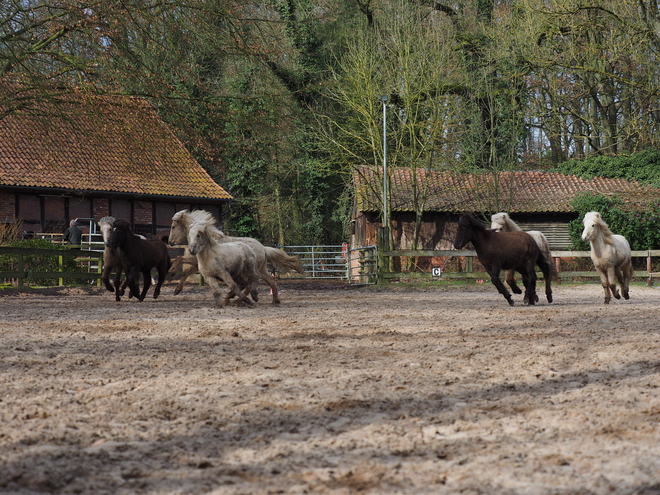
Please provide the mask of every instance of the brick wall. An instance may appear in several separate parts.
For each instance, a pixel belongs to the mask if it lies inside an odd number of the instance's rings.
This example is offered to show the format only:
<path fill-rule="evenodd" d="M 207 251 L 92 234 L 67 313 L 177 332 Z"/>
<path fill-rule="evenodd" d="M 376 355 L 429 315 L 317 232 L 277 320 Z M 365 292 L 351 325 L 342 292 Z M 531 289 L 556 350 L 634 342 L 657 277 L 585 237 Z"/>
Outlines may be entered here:
<path fill-rule="evenodd" d="M 45 220 L 48 221 L 62 222 L 68 225 L 69 218 L 66 218 L 65 209 L 65 198 L 61 197 L 52 197 L 48 196 L 43 198 L 44 204 L 44 210 Z"/>
<path fill-rule="evenodd" d="M 98 220 L 106 216 L 110 216 L 110 203 L 109 199 L 101 198 L 94 198 L 92 201 L 92 217 Z"/>
<path fill-rule="evenodd" d="M 151 225 L 153 222 L 153 203 L 145 201 L 135 201 L 134 206 L 134 223 L 137 225 Z"/>
<path fill-rule="evenodd" d="M 37 222 L 41 223 L 41 205 L 40 198 L 36 195 L 19 195 L 19 201 L 18 216 L 25 222 L 29 222 L 33 223 Z"/>
<path fill-rule="evenodd" d="M 4 193 L 0 192 L 0 221 L 5 222 L 12 222 L 16 216 L 15 193 Z"/>

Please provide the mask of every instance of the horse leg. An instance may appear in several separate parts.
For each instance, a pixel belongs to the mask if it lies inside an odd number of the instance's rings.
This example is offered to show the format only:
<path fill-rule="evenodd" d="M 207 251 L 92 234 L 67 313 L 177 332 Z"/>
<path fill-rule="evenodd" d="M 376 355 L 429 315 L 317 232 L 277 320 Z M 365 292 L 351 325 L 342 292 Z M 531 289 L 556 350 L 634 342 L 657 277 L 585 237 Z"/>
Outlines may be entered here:
<path fill-rule="evenodd" d="M 158 273 L 158 280 L 154 290 L 153 298 L 155 299 L 159 296 L 162 285 L 164 281 L 167 276 L 167 269 L 166 262 L 163 262 L 158 265 L 157 269 Z"/>
<path fill-rule="evenodd" d="M 197 272 L 198 270 L 197 265 L 190 265 L 184 269 L 180 280 L 175 289 L 174 294 L 175 295 L 179 294 L 182 290 L 189 276 Z M 171 274 L 171 269 L 170 272 Z"/>
<path fill-rule="evenodd" d="M 228 287 L 229 291 L 225 297 L 224 301 L 222 306 L 225 307 L 231 297 L 236 296 L 240 298 L 242 302 L 251 307 L 253 306 L 253 302 L 248 299 L 246 295 L 250 293 L 251 288 L 249 284 L 245 287 L 240 287 L 234 280 L 231 276 L 223 277 L 223 280 Z"/>
<path fill-rule="evenodd" d="M 546 274 L 546 270 L 543 270 L 543 273 L 545 281 L 545 290 L 546 296 L 548 303 L 552 303 L 553 302 L 553 298 L 551 284 L 552 272 L 552 268 L 550 268 Z"/>
<path fill-rule="evenodd" d="M 621 293 L 625 300 L 629 299 L 629 282 L 630 280 L 629 275 L 632 270 L 626 265 L 622 267 L 615 267 L 615 275 L 621 287 Z"/>
<path fill-rule="evenodd" d="M 505 298 L 508 302 L 510 306 L 514 306 L 514 302 L 512 299 L 511 295 L 502 282 L 499 277 L 500 271 L 499 269 L 492 269 L 489 273 L 491 277 L 491 282 Z"/>
<path fill-rule="evenodd" d="M 554 271 L 553 263 L 551 262 L 544 255 L 545 263 L 541 258 L 537 259 L 537 264 L 542 271 L 545 282 L 545 290 L 546 296 L 548 303 L 552 303 L 553 299 L 551 285 L 552 280 L 552 275 Z"/>
<path fill-rule="evenodd" d="M 206 282 L 207 282 L 213 294 L 216 306 L 221 307 L 225 307 L 227 303 L 227 298 L 222 298 L 221 287 L 219 280 L 216 277 L 213 276 L 206 278 Z"/>
<path fill-rule="evenodd" d="M 604 304 L 609 304 L 611 299 L 610 290 L 608 280 L 607 272 L 600 269 L 598 269 L 599 274 L 601 279 L 601 284 L 604 291 Z"/>
<path fill-rule="evenodd" d="M 138 297 L 139 301 L 143 301 L 145 299 L 147 292 L 151 285 L 151 268 L 147 269 L 144 269 L 142 272 L 144 280 L 144 284 L 141 295 L 137 296 L 139 292 L 139 288 L 136 283 L 137 290 L 133 293 Z M 139 272 L 135 278 L 138 279 L 139 277 Z M 131 288 L 132 292 L 133 290 L 132 286 Z"/>
<path fill-rule="evenodd" d="M 265 281 L 269 285 L 272 292 L 272 304 L 280 304 L 279 295 L 277 284 L 275 279 L 268 271 L 265 263 L 258 267 L 258 273 L 261 279 Z"/>
<path fill-rule="evenodd" d="M 506 275 L 505 279 L 507 284 L 511 289 L 513 293 L 520 294 L 522 293 L 522 291 L 517 285 L 515 279 L 515 270 L 511 269 L 506 271 Z"/>
<path fill-rule="evenodd" d="M 613 296 L 617 299 L 621 298 L 619 291 L 616 286 L 616 282 L 618 277 L 616 275 L 616 270 L 613 266 L 607 268 L 607 276 L 609 288 Z"/>
<path fill-rule="evenodd" d="M 531 305 L 535 305 L 539 299 L 536 293 L 536 274 L 533 265 L 531 269 L 526 271 L 528 272 L 521 271 L 521 273 L 525 287 L 525 294 L 523 302 L 525 304 Z"/>
<path fill-rule="evenodd" d="M 103 269 L 102 275 L 101 279 L 103 283 L 107 290 L 111 292 L 115 292 L 115 288 L 110 284 L 109 278 L 113 267 L 108 264 L 106 264 Z M 121 273 L 120 269 L 118 273 Z"/>

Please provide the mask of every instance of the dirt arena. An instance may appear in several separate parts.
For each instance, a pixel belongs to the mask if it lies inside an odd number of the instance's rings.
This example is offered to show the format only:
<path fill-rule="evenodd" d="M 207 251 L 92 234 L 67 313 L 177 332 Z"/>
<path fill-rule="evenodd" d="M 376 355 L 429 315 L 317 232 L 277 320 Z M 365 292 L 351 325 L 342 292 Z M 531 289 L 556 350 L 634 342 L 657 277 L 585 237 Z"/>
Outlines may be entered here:
<path fill-rule="evenodd" d="M 490 284 L 437 288 L 349 288 L 343 284 L 282 282 L 280 307 L 271 306 L 267 287 L 257 308 L 215 308 L 208 288 L 189 285 L 181 295 L 173 296 L 173 284 L 165 286 L 159 299 L 115 301 L 103 288 L 1 291 L 0 396 L 0 492 L 20 494 L 401 494 L 660 494 L 660 287 L 632 286 L 630 301 L 617 300 L 605 307 L 599 284 L 556 286 L 553 305 L 542 299 L 536 307 L 509 306 Z"/>

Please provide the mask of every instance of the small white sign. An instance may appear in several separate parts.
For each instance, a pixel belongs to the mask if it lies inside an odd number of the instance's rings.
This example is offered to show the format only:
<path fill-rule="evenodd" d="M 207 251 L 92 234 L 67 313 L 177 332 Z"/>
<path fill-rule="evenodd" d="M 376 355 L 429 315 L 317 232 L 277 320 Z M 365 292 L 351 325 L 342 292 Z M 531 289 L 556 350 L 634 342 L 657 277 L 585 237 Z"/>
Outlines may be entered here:
<path fill-rule="evenodd" d="M 436 277 L 440 277 L 442 275 L 442 271 L 441 268 L 432 268 L 432 276 Z"/>

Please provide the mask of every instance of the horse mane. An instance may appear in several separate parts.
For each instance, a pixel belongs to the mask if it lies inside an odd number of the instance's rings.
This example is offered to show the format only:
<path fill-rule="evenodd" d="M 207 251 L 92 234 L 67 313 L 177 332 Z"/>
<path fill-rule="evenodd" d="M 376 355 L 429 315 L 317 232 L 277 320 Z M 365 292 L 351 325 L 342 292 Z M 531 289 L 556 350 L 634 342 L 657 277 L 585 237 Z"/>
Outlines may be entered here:
<path fill-rule="evenodd" d="M 199 229 L 205 231 L 209 237 L 224 237 L 224 233 L 216 227 L 216 219 L 211 213 L 205 210 L 194 210 L 187 215 L 190 222 L 190 227 L 194 226 Z"/>
<path fill-rule="evenodd" d="M 464 218 L 467 218 L 472 226 L 480 230 L 485 231 L 486 229 L 485 225 L 472 213 L 468 213 L 464 215 Z"/>
<path fill-rule="evenodd" d="M 602 218 L 601 213 L 593 211 L 585 214 L 583 222 L 587 220 L 591 220 L 598 225 L 603 235 L 603 240 L 606 244 L 613 245 L 614 243 L 612 237 L 614 234 L 610 229 L 608 225 Z"/>
<path fill-rule="evenodd" d="M 104 216 L 106 217 L 102 217 L 98 222 L 99 225 L 104 224 L 106 224 L 113 225 L 116 219 L 112 216 Z"/>
<path fill-rule="evenodd" d="M 520 231 L 522 230 L 510 217 L 508 213 L 504 212 L 494 214 L 491 218 L 491 222 L 494 222 L 506 225 L 511 231 Z"/>

